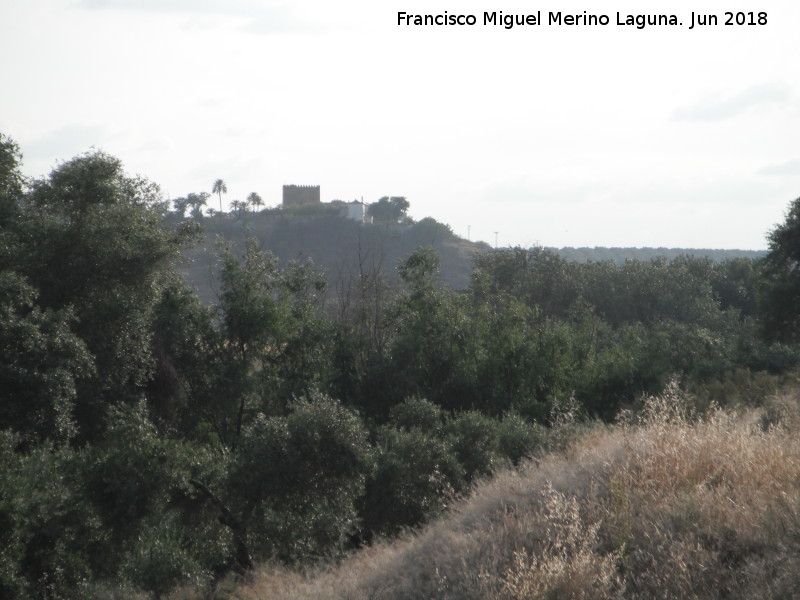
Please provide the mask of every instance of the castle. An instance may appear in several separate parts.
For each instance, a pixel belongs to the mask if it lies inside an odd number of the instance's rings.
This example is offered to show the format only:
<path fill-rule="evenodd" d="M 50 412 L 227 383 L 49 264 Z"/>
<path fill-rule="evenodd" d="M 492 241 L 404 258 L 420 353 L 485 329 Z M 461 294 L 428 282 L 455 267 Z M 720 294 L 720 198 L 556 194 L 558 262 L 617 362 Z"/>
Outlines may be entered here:
<path fill-rule="evenodd" d="M 305 205 L 310 204 L 321 204 L 320 193 L 320 186 L 299 185 L 284 185 L 283 189 L 282 204 L 284 208 L 288 207 Z"/>
<path fill-rule="evenodd" d="M 282 205 L 284 208 L 308 205 L 321 205 L 320 185 L 283 185 Z M 372 218 L 368 213 L 368 205 L 361 201 L 346 202 L 341 200 L 333 200 L 330 204 L 338 207 L 341 216 L 361 223 L 372 223 Z"/>

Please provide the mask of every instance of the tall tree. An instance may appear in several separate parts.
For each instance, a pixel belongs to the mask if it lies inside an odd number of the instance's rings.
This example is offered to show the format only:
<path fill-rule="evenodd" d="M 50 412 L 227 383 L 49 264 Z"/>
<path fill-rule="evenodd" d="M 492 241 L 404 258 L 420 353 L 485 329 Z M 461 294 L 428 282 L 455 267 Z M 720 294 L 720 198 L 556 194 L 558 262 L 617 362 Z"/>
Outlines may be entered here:
<path fill-rule="evenodd" d="M 794 342 L 800 340 L 800 197 L 791 203 L 784 222 L 776 227 L 768 236 L 769 252 L 765 260 L 765 280 L 763 294 L 765 330 L 768 336 L 779 341 Z"/>
<path fill-rule="evenodd" d="M 0 133 L 0 226 L 6 227 L 11 218 L 17 209 L 17 205 L 22 193 L 23 178 L 20 171 L 21 159 L 22 157 L 18 145 L 10 138 Z"/>
<path fill-rule="evenodd" d="M 185 222 L 172 232 L 163 226 L 163 206 L 157 186 L 141 178 L 127 176 L 119 160 L 102 152 L 93 152 L 75 158 L 56 167 L 48 178 L 34 182 L 26 200 L 29 207 L 20 226 L 24 231 L 20 239 L 28 240 L 16 255 L 15 269 L 39 291 L 36 305 L 53 311 L 72 310 L 76 318 L 72 328 L 95 358 L 96 376 L 79 381 L 75 414 L 80 433 L 90 438 L 102 431 L 91 431 L 101 425 L 106 404 L 135 400 L 152 374 L 153 358 L 151 343 L 153 310 L 165 285 L 173 275 L 173 264 L 195 225 Z"/>
<path fill-rule="evenodd" d="M 220 212 L 222 212 L 222 199 L 221 201 L 222 194 L 226 194 L 228 190 L 226 184 L 223 179 L 217 179 L 214 183 L 212 189 L 212 193 L 218 194 L 220 203 Z"/>

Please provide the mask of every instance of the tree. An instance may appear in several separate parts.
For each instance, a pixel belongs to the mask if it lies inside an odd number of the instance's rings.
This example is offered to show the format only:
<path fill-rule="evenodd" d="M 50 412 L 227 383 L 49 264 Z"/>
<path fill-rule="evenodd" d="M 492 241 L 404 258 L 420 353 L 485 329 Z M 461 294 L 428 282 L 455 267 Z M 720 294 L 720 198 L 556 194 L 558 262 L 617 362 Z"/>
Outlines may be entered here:
<path fill-rule="evenodd" d="M 236 256 L 229 247 L 221 247 L 222 265 L 218 311 L 219 339 L 215 359 L 208 367 L 214 379 L 197 392 L 199 397 L 191 399 L 193 404 L 206 406 L 209 422 L 222 443 L 232 447 L 236 446 L 243 430 L 258 412 L 269 415 L 282 414 L 289 399 L 310 393 L 326 372 L 330 354 L 327 349 L 330 337 L 324 322 L 317 316 L 326 283 L 310 264 L 291 263 L 282 270 L 272 255 L 261 251 L 257 240 L 248 238 L 243 256 Z"/>
<path fill-rule="evenodd" d="M 237 217 L 241 217 L 245 211 L 246 207 L 246 202 L 241 201 L 237 200 L 233 200 L 230 204 L 231 210 Z"/>
<path fill-rule="evenodd" d="M 264 206 L 264 202 L 262 198 L 259 194 L 255 192 L 251 192 L 247 197 L 247 201 L 253 208 L 253 212 L 256 212 L 256 207 L 260 207 Z"/>
<path fill-rule="evenodd" d="M 11 217 L 16 211 L 18 207 L 18 202 L 22 195 L 23 178 L 20 172 L 21 161 L 22 157 L 18 145 L 11 139 L 0 133 L 0 227 L 5 228 L 9 223 Z"/>
<path fill-rule="evenodd" d="M 764 327 L 769 338 L 785 342 L 797 342 L 800 338 L 800 197 L 791 203 L 784 222 L 776 227 L 768 236 L 769 252 L 764 261 L 766 276 L 762 293 L 765 312 L 764 317 Z"/>
<path fill-rule="evenodd" d="M 199 220 L 202 218 L 202 206 L 206 206 L 209 195 L 207 192 L 202 192 L 198 194 L 192 193 L 187 196 L 188 202 L 192 208 L 191 215 L 194 219 Z"/>
<path fill-rule="evenodd" d="M 314 392 L 307 398 L 293 402 L 286 417 L 266 417 L 260 414 L 247 429 L 231 470 L 228 489 L 234 499 L 232 503 L 235 513 L 241 515 L 254 551 L 261 559 L 274 556 L 286 561 L 335 554 L 343 549 L 349 535 L 355 532 L 357 522 L 356 501 L 364 493 L 366 478 L 372 470 L 372 454 L 366 429 L 359 417 L 336 401 Z"/>
<path fill-rule="evenodd" d="M 154 363 L 151 343 L 153 311 L 166 284 L 174 274 L 173 268 L 181 248 L 196 235 L 196 224 L 183 222 L 174 231 L 163 226 L 163 208 L 158 187 L 143 178 L 127 176 L 119 160 L 102 152 L 91 152 L 57 166 L 46 179 L 35 181 L 25 201 L 28 206 L 19 225 L 25 245 L 16 254 L 14 267 L 38 292 L 37 306 L 56 312 L 72 308 L 76 318 L 71 328 L 95 358 L 96 375 L 79 381 L 75 412 L 80 434 L 91 437 L 100 433 L 107 404 L 136 400 L 152 374 Z"/>
<path fill-rule="evenodd" d="M 186 212 L 188 205 L 188 201 L 186 197 L 177 198 L 172 200 L 173 205 L 177 213 L 181 218 L 185 218 Z"/>
<path fill-rule="evenodd" d="M 367 480 L 365 494 L 361 511 L 366 535 L 393 535 L 405 528 L 418 526 L 443 512 L 456 489 L 463 488 L 464 472 L 456 457 L 449 440 L 415 427 L 400 429 L 386 425 L 378 428 L 376 435 L 376 465 L 372 476 Z"/>
<path fill-rule="evenodd" d="M 186 210 L 191 207 L 190 216 L 195 219 L 198 219 L 202 217 L 201 207 L 205 205 L 209 196 L 208 192 L 204 192 L 200 193 L 190 193 L 185 197 L 178 198 L 173 200 L 173 204 L 178 214 L 184 219 L 186 212 Z"/>
<path fill-rule="evenodd" d="M 220 203 L 220 212 L 222 212 L 222 199 L 221 201 L 222 194 L 227 194 L 227 187 L 225 182 L 221 179 L 217 179 L 214 183 L 212 189 L 212 193 L 218 194 Z"/>
<path fill-rule="evenodd" d="M 410 204 L 405 197 L 398 196 L 392 197 L 385 196 L 369 206 L 368 211 L 369 215 L 372 216 L 374 221 L 378 223 L 395 224 L 405 217 Z"/>

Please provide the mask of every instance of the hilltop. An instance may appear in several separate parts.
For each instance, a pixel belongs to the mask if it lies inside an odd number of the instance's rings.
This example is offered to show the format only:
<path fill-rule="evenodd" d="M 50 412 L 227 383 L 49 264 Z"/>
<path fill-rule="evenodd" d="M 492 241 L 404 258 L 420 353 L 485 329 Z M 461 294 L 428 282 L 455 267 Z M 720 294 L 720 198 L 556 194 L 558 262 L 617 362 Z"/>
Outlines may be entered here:
<path fill-rule="evenodd" d="M 236 249 L 243 248 L 246 237 L 254 237 L 263 250 L 271 252 L 281 263 L 310 261 L 327 276 L 332 292 L 343 275 L 366 270 L 377 270 L 390 280 L 396 276 L 396 266 L 420 246 L 432 246 L 440 256 L 442 282 L 454 289 L 468 288 L 475 254 L 487 252 L 490 248 L 487 243 L 467 241 L 453 234 L 449 227 L 430 218 L 394 224 L 362 224 L 329 212 L 321 211 L 316 214 L 299 214 L 277 209 L 241 215 L 218 214 L 203 219 L 204 236 L 199 244 L 184 253 L 185 261 L 180 267 L 200 297 L 207 303 L 215 299 L 215 281 L 219 266 L 217 259 L 217 238 L 222 237 Z"/>

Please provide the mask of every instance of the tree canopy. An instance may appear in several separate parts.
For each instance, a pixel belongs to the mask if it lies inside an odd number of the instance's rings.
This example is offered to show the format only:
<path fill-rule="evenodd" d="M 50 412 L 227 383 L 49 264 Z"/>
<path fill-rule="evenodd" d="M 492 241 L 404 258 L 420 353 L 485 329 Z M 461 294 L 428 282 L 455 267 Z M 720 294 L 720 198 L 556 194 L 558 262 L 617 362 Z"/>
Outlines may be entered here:
<path fill-rule="evenodd" d="M 381 198 L 376 202 L 369 205 L 368 214 L 373 217 L 374 222 L 387 224 L 400 222 L 405 217 L 410 204 L 405 197 L 396 196 L 390 197 L 386 196 Z"/>

